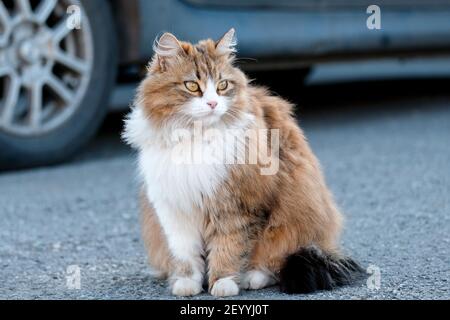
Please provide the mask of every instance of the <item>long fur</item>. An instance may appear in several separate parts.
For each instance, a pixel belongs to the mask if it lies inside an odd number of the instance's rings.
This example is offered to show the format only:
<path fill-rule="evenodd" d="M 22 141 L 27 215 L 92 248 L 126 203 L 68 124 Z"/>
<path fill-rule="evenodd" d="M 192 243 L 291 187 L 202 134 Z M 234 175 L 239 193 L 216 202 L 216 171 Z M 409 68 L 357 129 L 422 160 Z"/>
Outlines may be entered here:
<path fill-rule="evenodd" d="M 205 40 L 195 44 L 179 41 L 172 34 L 164 34 L 155 44 L 155 54 L 149 66 L 147 76 L 139 87 L 131 115 L 127 118 L 123 138 L 138 151 L 139 173 L 143 181 L 143 190 L 141 199 L 143 232 L 151 266 L 158 275 L 168 278 L 173 294 L 184 296 L 200 294 L 205 279 L 210 291 L 215 296 L 237 295 L 240 289 L 256 290 L 281 282 L 282 291 L 291 292 L 308 292 L 351 283 L 353 271 L 359 270 L 356 263 L 340 254 L 339 241 L 342 217 L 325 182 L 320 166 L 295 118 L 292 114 L 293 105 L 263 88 L 252 85 L 243 72 L 234 66 L 235 37 L 234 30 L 230 30 L 219 41 Z M 175 145 L 182 150 L 203 151 L 213 158 L 220 147 L 236 159 L 246 150 L 257 159 L 257 163 L 206 163 L 182 164 L 173 162 L 172 152 Z M 266 158 L 277 165 L 275 171 L 270 175 L 261 174 L 267 163 L 262 161 L 260 150 L 253 150 L 246 138 L 248 129 L 256 132 L 277 130 L 280 148 Z M 220 132 L 229 132 L 235 142 L 222 144 L 216 136 L 208 137 L 192 147 L 183 136 L 173 140 L 173 130 L 182 129 L 191 134 L 196 119 L 203 119 L 204 129 L 214 129 Z M 194 92 L 187 90 L 186 81 L 196 81 L 199 90 Z M 270 135 L 258 137 L 258 141 L 271 141 L 277 135 L 271 131 Z M 226 88 L 219 92 L 218 84 L 225 79 L 229 80 Z M 217 101 L 217 106 L 213 111 L 208 108 L 208 101 Z"/>
<path fill-rule="evenodd" d="M 332 290 L 341 286 L 353 284 L 364 277 L 364 270 L 351 257 L 339 256 L 325 253 L 318 249 L 313 247 L 301 248 L 298 252 L 288 257 L 280 273 L 280 290 L 285 293 L 292 294 L 305 293 L 309 293 L 321 290 Z"/>

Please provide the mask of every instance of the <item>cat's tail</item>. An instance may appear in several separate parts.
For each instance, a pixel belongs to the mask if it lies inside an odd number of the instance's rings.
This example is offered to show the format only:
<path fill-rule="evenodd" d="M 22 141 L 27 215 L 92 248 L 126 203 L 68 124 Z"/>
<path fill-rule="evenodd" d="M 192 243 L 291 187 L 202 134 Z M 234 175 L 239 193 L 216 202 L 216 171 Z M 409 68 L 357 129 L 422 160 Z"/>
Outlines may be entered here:
<path fill-rule="evenodd" d="M 364 270 L 352 258 L 326 253 L 315 247 L 309 247 L 302 249 L 296 253 L 288 257 L 280 273 L 280 288 L 282 292 L 291 294 L 298 293 L 310 293 L 319 290 L 331 290 L 337 287 L 352 284 L 363 279 L 365 275 Z"/>

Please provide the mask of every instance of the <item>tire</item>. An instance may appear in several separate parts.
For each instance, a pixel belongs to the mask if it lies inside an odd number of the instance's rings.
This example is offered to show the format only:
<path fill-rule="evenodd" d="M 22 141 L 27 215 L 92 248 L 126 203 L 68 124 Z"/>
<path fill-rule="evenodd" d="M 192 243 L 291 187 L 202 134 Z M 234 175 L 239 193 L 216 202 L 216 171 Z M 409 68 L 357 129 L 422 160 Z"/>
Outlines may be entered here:
<path fill-rule="evenodd" d="M 84 145 L 92 138 L 102 123 L 108 110 L 108 99 L 114 84 L 117 70 L 117 46 L 115 32 L 115 25 L 109 4 L 103 0 L 80 0 L 78 3 L 86 13 L 80 17 L 87 20 L 90 26 L 86 32 L 90 32 L 91 46 L 89 80 L 85 82 L 84 93 L 79 95 L 78 102 L 72 114 L 58 126 L 41 134 L 23 136 L 0 129 L 0 170 L 15 169 L 48 165 L 59 163 L 72 157 L 81 150 Z M 77 3 L 76 0 L 66 0 L 67 3 Z"/>

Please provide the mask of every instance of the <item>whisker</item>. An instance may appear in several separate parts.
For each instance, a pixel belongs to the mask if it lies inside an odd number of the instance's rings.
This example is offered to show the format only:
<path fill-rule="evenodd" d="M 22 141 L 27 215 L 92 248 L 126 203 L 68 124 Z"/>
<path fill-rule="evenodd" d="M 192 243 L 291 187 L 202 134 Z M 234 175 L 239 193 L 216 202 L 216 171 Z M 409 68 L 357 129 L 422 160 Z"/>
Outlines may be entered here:
<path fill-rule="evenodd" d="M 240 58 L 235 58 L 235 61 L 251 61 L 256 62 L 259 60 L 255 58 L 245 57 L 238 57 Z"/>

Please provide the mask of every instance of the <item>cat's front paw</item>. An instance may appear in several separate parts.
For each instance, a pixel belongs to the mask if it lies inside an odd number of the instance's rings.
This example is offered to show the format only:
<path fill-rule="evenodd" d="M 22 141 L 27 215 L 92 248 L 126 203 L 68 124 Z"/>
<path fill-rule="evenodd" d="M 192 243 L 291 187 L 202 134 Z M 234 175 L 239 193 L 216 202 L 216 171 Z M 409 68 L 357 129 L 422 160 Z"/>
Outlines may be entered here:
<path fill-rule="evenodd" d="M 192 296 L 197 295 L 202 292 L 202 284 L 199 282 L 189 278 L 180 278 L 174 281 L 172 288 L 172 294 L 178 296 Z"/>
<path fill-rule="evenodd" d="M 211 294 L 214 296 L 219 297 L 223 297 L 234 296 L 239 294 L 239 287 L 235 281 L 230 278 L 221 278 L 215 282 L 211 290 Z"/>

